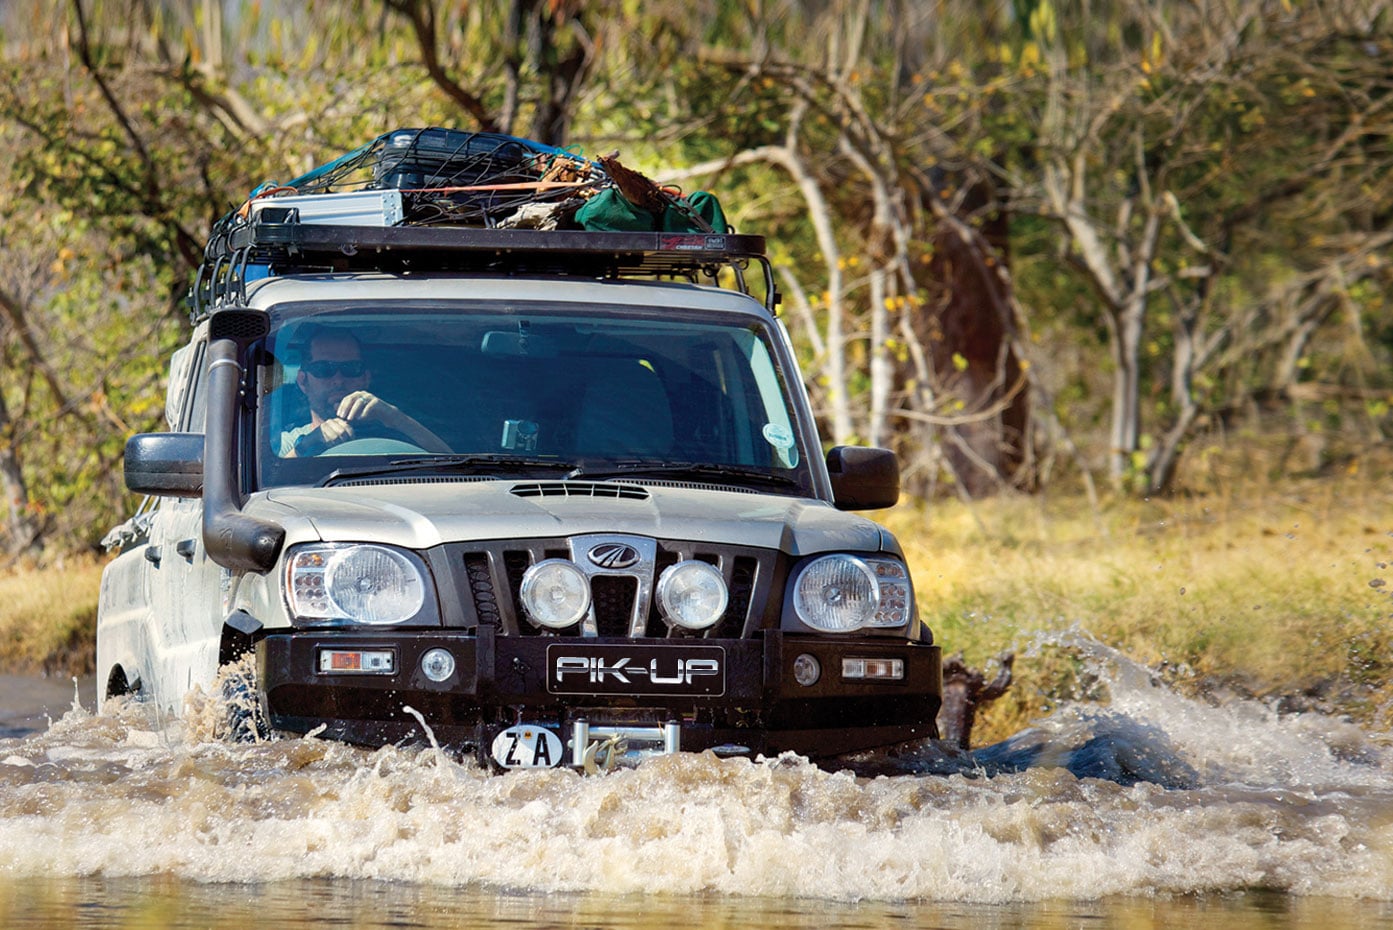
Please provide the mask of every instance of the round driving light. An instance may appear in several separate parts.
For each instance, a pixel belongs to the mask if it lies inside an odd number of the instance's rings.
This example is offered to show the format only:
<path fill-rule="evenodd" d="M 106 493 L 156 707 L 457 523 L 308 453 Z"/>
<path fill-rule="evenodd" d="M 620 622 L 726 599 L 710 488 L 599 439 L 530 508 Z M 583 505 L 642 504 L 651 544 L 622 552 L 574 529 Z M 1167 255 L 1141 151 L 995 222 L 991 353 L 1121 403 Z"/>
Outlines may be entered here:
<path fill-rule="evenodd" d="M 429 650 L 422 656 L 420 665 L 423 673 L 430 680 L 436 682 L 443 682 L 454 674 L 456 667 L 456 661 L 452 654 L 446 649 L 437 647 Z"/>
<path fill-rule="evenodd" d="M 520 598 L 527 616 L 535 624 L 553 629 L 562 629 L 578 622 L 586 615 L 590 605 L 591 595 L 585 575 L 571 562 L 561 559 L 548 559 L 537 563 L 526 570 L 521 583 Z"/>
<path fill-rule="evenodd" d="M 819 558 L 808 564 L 799 577 L 794 592 L 794 608 L 800 619 L 809 626 L 824 632 L 851 632 L 859 629 L 873 619 L 880 599 L 878 581 L 868 565 L 861 559 L 848 555 L 830 555 Z"/>
<path fill-rule="evenodd" d="M 806 653 L 796 656 L 793 665 L 793 673 L 795 681 L 802 686 L 811 686 L 819 680 L 821 672 L 820 664 L 814 656 Z"/>
<path fill-rule="evenodd" d="M 424 604 L 424 587 L 421 575 L 409 559 L 401 553 L 384 547 L 364 545 L 335 551 L 329 558 L 323 574 L 323 585 L 330 603 L 338 608 L 342 616 L 357 622 L 375 624 L 399 623 L 417 614 Z"/>
<path fill-rule="evenodd" d="M 689 630 L 703 630 L 715 624 L 724 614 L 728 601 L 728 592 L 722 575 L 716 568 L 705 562 L 690 560 L 672 565 L 663 572 L 657 584 L 656 591 L 660 611 L 664 618 L 671 623 Z"/>

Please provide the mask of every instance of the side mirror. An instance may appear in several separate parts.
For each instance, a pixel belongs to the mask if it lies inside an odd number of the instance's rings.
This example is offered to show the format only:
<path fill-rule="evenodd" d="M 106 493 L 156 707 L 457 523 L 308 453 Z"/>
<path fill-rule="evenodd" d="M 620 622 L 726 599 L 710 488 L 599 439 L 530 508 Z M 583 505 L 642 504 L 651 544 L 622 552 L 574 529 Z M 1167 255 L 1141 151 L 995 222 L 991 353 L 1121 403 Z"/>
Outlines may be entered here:
<path fill-rule="evenodd" d="M 870 447 L 838 446 L 827 451 L 826 461 L 832 486 L 835 506 L 841 510 L 866 510 L 890 507 L 898 502 L 900 485 L 898 461 L 894 453 L 888 449 Z"/>
<path fill-rule="evenodd" d="M 200 433 L 145 433 L 134 435 L 128 440 L 125 448 L 124 469 L 125 483 L 131 491 L 142 494 L 179 497 L 200 497 L 203 492 L 204 435 Z"/>

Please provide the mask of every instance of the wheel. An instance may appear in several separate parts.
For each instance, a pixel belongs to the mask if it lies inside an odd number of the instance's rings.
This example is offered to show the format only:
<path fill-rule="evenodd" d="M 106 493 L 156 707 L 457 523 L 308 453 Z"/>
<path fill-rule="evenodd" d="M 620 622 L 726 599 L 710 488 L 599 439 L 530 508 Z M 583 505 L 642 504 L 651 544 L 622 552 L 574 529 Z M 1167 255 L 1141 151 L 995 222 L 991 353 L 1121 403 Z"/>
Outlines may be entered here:
<path fill-rule="evenodd" d="M 129 680 L 123 666 L 117 665 L 110 670 L 103 699 L 109 699 L 127 695 L 135 695 L 139 693 L 141 681 L 137 675 L 133 680 Z"/>
<path fill-rule="evenodd" d="M 223 666 L 221 693 L 225 711 L 225 729 L 222 734 L 225 741 L 240 744 L 265 742 L 271 738 L 271 729 L 253 670 L 245 663 Z"/>

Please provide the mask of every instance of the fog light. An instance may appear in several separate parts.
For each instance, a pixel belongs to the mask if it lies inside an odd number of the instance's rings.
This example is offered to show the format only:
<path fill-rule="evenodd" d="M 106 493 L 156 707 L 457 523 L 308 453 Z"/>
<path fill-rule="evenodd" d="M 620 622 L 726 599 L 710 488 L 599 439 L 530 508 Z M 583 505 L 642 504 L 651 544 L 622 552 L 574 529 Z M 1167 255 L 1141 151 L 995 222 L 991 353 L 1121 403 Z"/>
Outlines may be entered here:
<path fill-rule="evenodd" d="M 423 655 L 420 664 L 423 674 L 433 682 L 443 682 L 454 674 L 456 667 L 456 660 L 450 652 L 442 648 L 432 648 Z"/>
<path fill-rule="evenodd" d="M 728 592 L 723 578 L 719 570 L 705 562 L 689 560 L 672 565 L 662 573 L 655 588 L 661 615 L 670 622 L 689 630 L 707 629 L 721 619 L 728 603 Z"/>
<path fill-rule="evenodd" d="M 561 559 L 547 559 L 532 565 L 523 575 L 519 595 L 527 616 L 534 624 L 554 629 L 562 629 L 575 624 L 585 617 L 592 601 L 586 576 L 571 562 Z"/>
<path fill-rule="evenodd" d="M 898 658 L 842 658 L 842 678 L 849 679 L 903 680 L 904 675 L 904 661 Z"/>
<path fill-rule="evenodd" d="M 821 672 L 820 664 L 814 656 L 805 653 L 797 656 L 793 664 L 793 673 L 795 681 L 803 686 L 811 686 L 819 680 Z"/>

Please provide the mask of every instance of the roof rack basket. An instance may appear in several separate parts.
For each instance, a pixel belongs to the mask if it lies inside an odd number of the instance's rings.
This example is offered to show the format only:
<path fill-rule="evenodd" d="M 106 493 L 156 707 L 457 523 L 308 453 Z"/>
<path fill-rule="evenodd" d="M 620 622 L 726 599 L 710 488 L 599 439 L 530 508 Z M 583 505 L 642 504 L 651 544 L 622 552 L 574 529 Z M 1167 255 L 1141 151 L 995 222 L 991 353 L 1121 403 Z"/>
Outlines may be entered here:
<path fill-rule="evenodd" d="M 197 323 L 217 307 L 245 305 L 247 283 L 266 276 L 333 271 L 375 271 L 393 273 L 437 271 L 486 271 L 509 274 L 554 274 L 612 278 L 644 276 L 716 279 L 721 267 L 732 268 L 739 291 L 750 293 L 742 272 L 751 260 L 762 266 L 765 307 L 776 313 L 779 298 L 762 236 L 727 233 L 606 232 L 570 230 L 537 230 L 436 226 L 368 226 L 301 223 L 294 208 L 260 211 L 250 221 L 215 229 L 190 292 L 191 318 Z"/>

